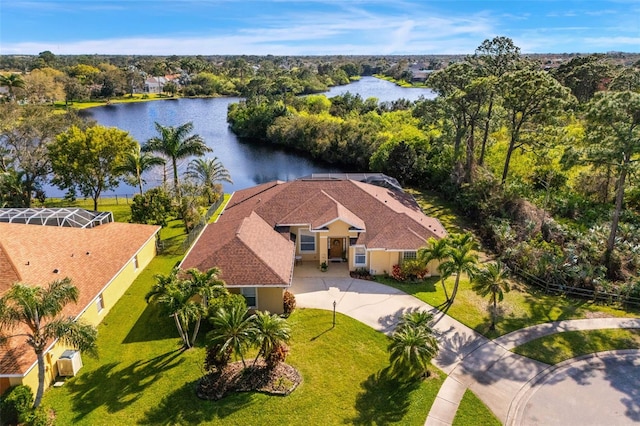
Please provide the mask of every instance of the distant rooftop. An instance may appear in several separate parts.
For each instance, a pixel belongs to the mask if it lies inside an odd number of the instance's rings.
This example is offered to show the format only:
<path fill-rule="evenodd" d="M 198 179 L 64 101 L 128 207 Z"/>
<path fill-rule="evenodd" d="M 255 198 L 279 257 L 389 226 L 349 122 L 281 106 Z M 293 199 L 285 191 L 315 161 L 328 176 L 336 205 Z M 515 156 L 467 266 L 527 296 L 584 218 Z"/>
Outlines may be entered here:
<path fill-rule="evenodd" d="M 314 173 L 314 174 L 299 178 L 299 180 L 353 180 L 387 188 L 401 192 L 404 192 L 399 182 L 394 178 L 381 173 Z"/>
<path fill-rule="evenodd" d="M 91 211 L 79 208 L 0 208 L 0 222 L 49 226 L 81 228 L 90 228 L 114 221 L 111 212 L 103 212 Z"/>

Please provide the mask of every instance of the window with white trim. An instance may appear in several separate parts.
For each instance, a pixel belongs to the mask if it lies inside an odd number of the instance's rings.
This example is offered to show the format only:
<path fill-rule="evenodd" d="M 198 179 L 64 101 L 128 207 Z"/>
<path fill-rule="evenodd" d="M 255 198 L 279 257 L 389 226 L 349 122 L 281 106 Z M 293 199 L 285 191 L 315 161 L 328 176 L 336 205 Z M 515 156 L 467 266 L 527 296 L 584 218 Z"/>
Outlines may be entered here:
<path fill-rule="evenodd" d="M 257 288 L 255 287 L 242 287 L 241 289 L 241 293 L 244 297 L 248 308 L 257 308 Z"/>
<path fill-rule="evenodd" d="M 96 301 L 96 305 L 98 313 L 100 313 L 104 308 L 104 302 L 103 295 L 101 294 L 97 297 Z"/>
<path fill-rule="evenodd" d="M 403 259 L 404 261 L 411 260 L 416 260 L 417 258 L 417 252 L 415 251 L 406 251 L 404 252 L 403 253 Z"/>
<path fill-rule="evenodd" d="M 363 247 L 355 247 L 354 250 L 355 251 L 354 262 L 355 265 L 363 266 L 366 265 L 366 249 Z"/>
<path fill-rule="evenodd" d="M 300 242 L 300 252 L 305 253 L 316 253 L 316 237 L 315 233 L 312 233 L 307 231 L 299 230 Z"/>

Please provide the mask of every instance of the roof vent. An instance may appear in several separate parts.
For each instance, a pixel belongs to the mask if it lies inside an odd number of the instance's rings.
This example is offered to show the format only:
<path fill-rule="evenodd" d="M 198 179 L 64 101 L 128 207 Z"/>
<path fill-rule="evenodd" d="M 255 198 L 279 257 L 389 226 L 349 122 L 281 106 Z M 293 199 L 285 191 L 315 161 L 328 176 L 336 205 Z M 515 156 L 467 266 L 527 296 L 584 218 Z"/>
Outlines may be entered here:
<path fill-rule="evenodd" d="M 90 255 L 90 251 L 88 251 L 87 250 L 86 255 Z"/>
<path fill-rule="evenodd" d="M 53 270 L 53 273 L 58 274 L 60 272 L 58 268 L 57 268 Z"/>

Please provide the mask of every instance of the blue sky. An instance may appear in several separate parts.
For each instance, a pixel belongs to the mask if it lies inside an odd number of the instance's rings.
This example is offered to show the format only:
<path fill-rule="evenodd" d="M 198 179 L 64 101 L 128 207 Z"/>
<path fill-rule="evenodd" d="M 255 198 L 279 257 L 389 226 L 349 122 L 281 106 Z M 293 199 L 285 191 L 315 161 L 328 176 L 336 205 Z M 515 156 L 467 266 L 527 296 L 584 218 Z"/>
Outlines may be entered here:
<path fill-rule="evenodd" d="M 595 1 L 517 0 L 472 1 L 387 0 L 111 0 L 0 0 L 0 54 L 36 54 L 47 49 L 57 54 L 148 54 L 152 55 L 231 54 L 283 55 L 372 54 L 471 54 L 483 40 L 497 36 L 508 36 L 526 53 L 582 53 L 615 51 L 640 52 L 640 0 Z"/>

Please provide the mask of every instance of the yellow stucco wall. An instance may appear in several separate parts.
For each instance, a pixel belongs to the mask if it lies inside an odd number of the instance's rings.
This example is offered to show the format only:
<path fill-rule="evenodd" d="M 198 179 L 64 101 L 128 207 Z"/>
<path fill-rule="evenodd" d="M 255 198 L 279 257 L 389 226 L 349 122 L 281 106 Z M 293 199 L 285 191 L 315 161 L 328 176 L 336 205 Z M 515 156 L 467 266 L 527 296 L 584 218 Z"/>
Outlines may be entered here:
<path fill-rule="evenodd" d="M 272 313 L 281 314 L 283 313 L 283 300 L 284 288 L 258 288 L 258 309 L 262 311 L 268 311 Z"/>
<path fill-rule="evenodd" d="M 281 288 L 267 287 L 257 287 L 257 306 L 256 310 L 264 311 L 268 311 L 272 313 L 281 314 L 283 313 L 283 296 L 285 289 Z M 229 292 L 233 294 L 241 294 L 241 288 L 228 288 Z"/>
<path fill-rule="evenodd" d="M 394 265 L 398 264 L 400 259 L 400 252 L 377 250 L 367 252 L 368 262 L 368 269 L 374 274 L 378 274 L 391 273 Z"/>
<path fill-rule="evenodd" d="M 104 308 L 99 313 L 94 299 L 79 317 L 79 318 L 88 323 L 94 325 L 98 325 L 119 299 L 126 291 L 135 279 L 156 255 L 155 238 L 151 238 L 141 249 L 137 255 L 138 268 L 135 268 L 133 259 L 128 262 L 118 275 L 117 274 L 103 291 Z M 57 376 L 58 372 L 56 363 L 64 351 L 71 348 L 61 342 L 57 342 L 45 355 L 45 386 L 47 387 L 54 381 Z M 38 386 L 38 369 L 35 365 L 23 378 L 10 378 L 10 383 L 12 386 L 22 384 L 30 386 L 35 393 Z"/>

